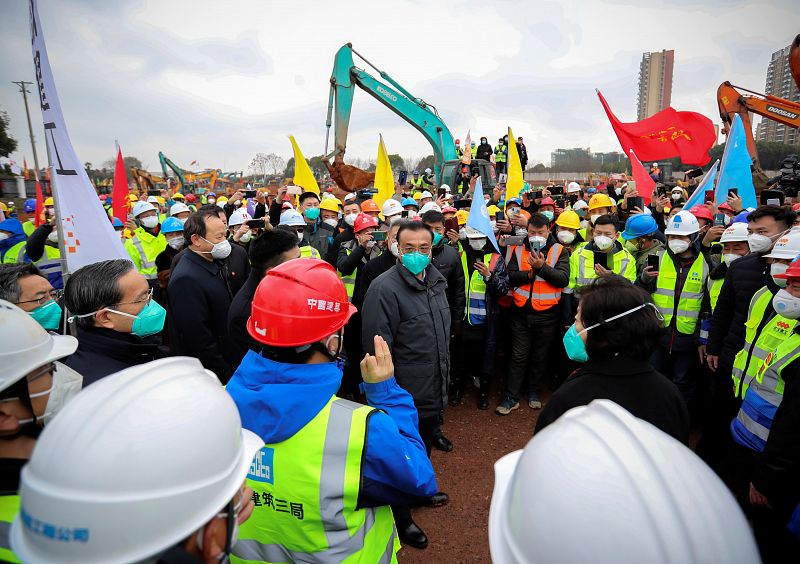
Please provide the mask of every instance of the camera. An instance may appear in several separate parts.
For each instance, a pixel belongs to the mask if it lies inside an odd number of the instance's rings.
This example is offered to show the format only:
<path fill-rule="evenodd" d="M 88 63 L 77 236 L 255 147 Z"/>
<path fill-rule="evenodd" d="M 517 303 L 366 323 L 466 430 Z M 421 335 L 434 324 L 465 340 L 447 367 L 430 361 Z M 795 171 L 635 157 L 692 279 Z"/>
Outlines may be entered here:
<path fill-rule="evenodd" d="M 772 179 L 777 184 L 776 188 L 780 190 L 787 196 L 792 197 L 796 197 L 800 188 L 800 157 L 797 155 L 789 155 L 783 159 L 779 172 L 779 176 Z"/>

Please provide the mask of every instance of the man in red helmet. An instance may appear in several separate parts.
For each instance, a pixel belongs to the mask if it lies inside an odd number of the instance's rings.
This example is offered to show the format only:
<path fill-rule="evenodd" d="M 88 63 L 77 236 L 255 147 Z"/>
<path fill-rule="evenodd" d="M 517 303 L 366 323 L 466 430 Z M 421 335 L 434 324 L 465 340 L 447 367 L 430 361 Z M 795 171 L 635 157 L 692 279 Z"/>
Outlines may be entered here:
<path fill-rule="evenodd" d="M 342 378 L 342 328 L 357 310 L 349 301 L 344 285 L 330 264 L 318 259 L 293 259 L 268 271 L 255 292 L 248 327 L 249 335 L 263 346 L 258 352 L 250 350 L 226 387 L 238 407 L 243 427 L 257 433 L 266 444 L 253 459 L 247 483 L 253 490 L 254 511 L 251 518 L 241 526 L 231 561 L 375 562 L 395 560 L 399 544 L 390 504 L 408 504 L 437 492 L 436 478 L 418 430 L 417 414 L 411 396 L 396 383 L 391 355 L 384 339 L 374 337 L 375 356 L 367 355 L 361 363 L 363 387 L 369 407 L 336 397 Z"/>

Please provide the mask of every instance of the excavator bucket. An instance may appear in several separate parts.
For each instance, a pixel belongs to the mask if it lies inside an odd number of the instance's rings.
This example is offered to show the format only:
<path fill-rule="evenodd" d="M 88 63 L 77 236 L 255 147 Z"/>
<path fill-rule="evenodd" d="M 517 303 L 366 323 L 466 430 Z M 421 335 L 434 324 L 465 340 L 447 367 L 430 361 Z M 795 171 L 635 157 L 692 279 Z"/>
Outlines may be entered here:
<path fill-rule="evenodd" d="M 341 155 L 337 155 L 332 165 L 328 159 L 323 159 L 323 162 L 330 173 L 331 177 L 340 189 L 347 192 L 353 192 L 373 185 L 375 177 L 375 173 L 366 171 L 357 167 L 351 165 L 345 164 Z"/>
<path fill-rule="evenodd" d="M 791 46 L 789 57 L 789 64 L 792 75 L 798 87 L 800 90 L 800 33 L 795 38 Z"/>

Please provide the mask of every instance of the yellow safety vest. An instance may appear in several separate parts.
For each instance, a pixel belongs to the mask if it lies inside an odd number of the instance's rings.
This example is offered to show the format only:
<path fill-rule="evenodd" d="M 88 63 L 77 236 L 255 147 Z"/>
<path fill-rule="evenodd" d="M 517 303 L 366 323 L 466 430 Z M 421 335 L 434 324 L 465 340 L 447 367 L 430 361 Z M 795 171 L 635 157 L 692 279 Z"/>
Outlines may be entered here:
<path fill-rule="evenodd" d="M 586 249 L 588 247 L 583 247 L 578 250 L 577 248 L 570 257 L 570 276 L 569 289 L 573 292 L 579 292 L 581 288 L 593 282 L 597 277 L 594 267 L 594 251 Z M 608 255 L 612 258 L 611 271 L 626 278 L 633 283 L 636 277 L 636 262 L 630 253 L 624 249 Z"/>
<path fill-rule="evenodd" d="M 497 145 L 494 150 L 495 156 L 495 163 L 505 163 L 507 159 L 507 156 L 505 152 L 505 145 Z"/>
<path fill-rule="evenodd" d="M 671 256 L 664 249 L 658 252 L 659 260 L 658 277 L 656 281 L 656 289 L 652 296 L 655 304 L 664 319 L 664 327 L 669 327 L 674 316 L 678 332 L 688 335 L 694 334 L 697 326 L 701 309 L 705 286 L 709 272 L 709 267 L 703 255 L 699 254 L 691 266 L 680 290 L 678 302 L 674 302 L 677 292 L 677 272 Z"/>
<path fill-rule="evenodd" d="M 17 495 L 4 495 L 0 497 L 0 561 L 5 562 L 17 563 L 21 562 L 11 550 L 9 536 L 11 524 L 18 513 L 20 508 L 20 497 Z"/>
<path fill-rule="evenodd" d="M 312 258 L 319 259 L 320 255 L 318 251 L 313 247 L 309 245 L 305 245 L 300 247 L 300 258 Z"/>
<path fill-rule="evenodd" d="M 341 279 L 345 286 L 348 298 L 348 301 L 352 302 L 354 292 L 354 288 L 358 270 L 357 266 L 350 275 L 345 275 L 337 269 L 337 274 Z M 352 249 L 344 244 L 345 251 L 348 256 L 352 253 Z"/>
<path fill-rule="evenodd" d="M 486 282 L 483 277 L 477 270 L 473 270 L 472 274 L 470 277 L 467 261 L 467 252 L 461 251 L 461 263 L 464 274 L 465 282 L 465 294 L 467 298 L 465 317 L 470 325 L 480 325 L 485 323 L 487 314 L 486 309 L 486 293 L 487 289 Z M 492 272 L 497 261 L 501 257 L 496 252 L 484 255 L 483 262 Z"/>
<path fill-rule="evenodd" d="M 773 298 L 772 292 L 765 286 L 756 292 L 751 300 L 745 325 L 745 340 L 743 348 L 736 354 L 733 365 L 732 376 L 734 387 L 734 393 L 736 397 L 744 398 L 750 382 L 756 377 L 759 368 L 767 357 L 786 337 L 786 333 L 774 323 L 768 323 L 760 332 L 759 329 L 767 309 Z"/>
<path fill-rule="evenodd" d="M 125 249 L 131 258 L 137 270 L 147 279 L 157 279 L 157 269 L 155 260 L 158 255 L 165 250 L 167 246 L 167 242 L 162 232 L 155 236 L 148 232 L 144 228 L 140 227 L 133 232 L 133 236 L 124 243 Z"/>

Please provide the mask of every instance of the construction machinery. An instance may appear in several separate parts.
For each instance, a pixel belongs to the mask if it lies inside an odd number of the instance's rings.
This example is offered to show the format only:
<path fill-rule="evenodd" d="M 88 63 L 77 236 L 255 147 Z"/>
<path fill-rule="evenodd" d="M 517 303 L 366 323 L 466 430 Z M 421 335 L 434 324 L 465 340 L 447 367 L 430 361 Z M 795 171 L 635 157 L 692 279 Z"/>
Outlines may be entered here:
<path fill-rule="evenodd" d="M 165 156 L 163 152 L 159 152 L 159 159 L 165 179 L 169 177 L 169 170 L 171 170 L 181 192 L 186 193 L 191 193 L 197 191 L 198 187 L 213 189 L 221 172 L 219 169 L 209 169 L 203 172 L 197 173 L 180 168 L 175 163 Z"/>
<path fill-rule="evenodd" d="M 344 163 L 346 144 L 355 88 L 359 87 L 414 127 L 427 139 L 433 149 L 435 160 L 434 166 L 437 183 L 456 185 L 456 176 L 462 165 L 458 159 L 453 137 L 434 106 L 413 95 L 387 74 L 376 67 L 352 48 L 352 44 L 348 43 L 340 48 L 336 54 L 332 74 L 326 123 L 327 131 L 324 162 L 332 178 L 341 189 L 351 192 L 370 186 L 374 181 L 374 174 Z M 484 190 L 491 190 L 496 184 L 494 169 L 489 161 L 473 159 L 471 166 L 481 177 Z M 382 80 L 377 79 L 354 64 L 353 53 L 379 74 Z M 332 152 L 328 153 L 328 146 L 331 124 L 335 116 L 335 145 Z"/>
<path fill-rule="evenodd" d="M 748 137 L 747 142 L 748 150 L 753 160 L 753 175 L 757 190 L 763 189 L 766 184 L 766 176 L 761 168 L 749 113 L 751 112 L 793 128 L 800 128 L 800 103 L 795 102 L 774 96 L 762 94 L 730 83 L 726 81 L 718 87 L 717 98 L 720 114 L 723 124 L 722 132 L 727 135 L 733 120 L 733 114 L 739 114 Z M 789 59 L 791 73 L 799 89 L 800 87 L 800 34 L 797 34 L 790 48 Z M 748 92 L 744 95 L 739 91 Z"/>
<path fill-rule="evenodd" d="M 154 175 L 142 169 L 131 167 L 131 174 L 140 192 L 143 193 L 149 190 L 158 190 L 167 188 L 168 182 L 166 178 Z"/>

